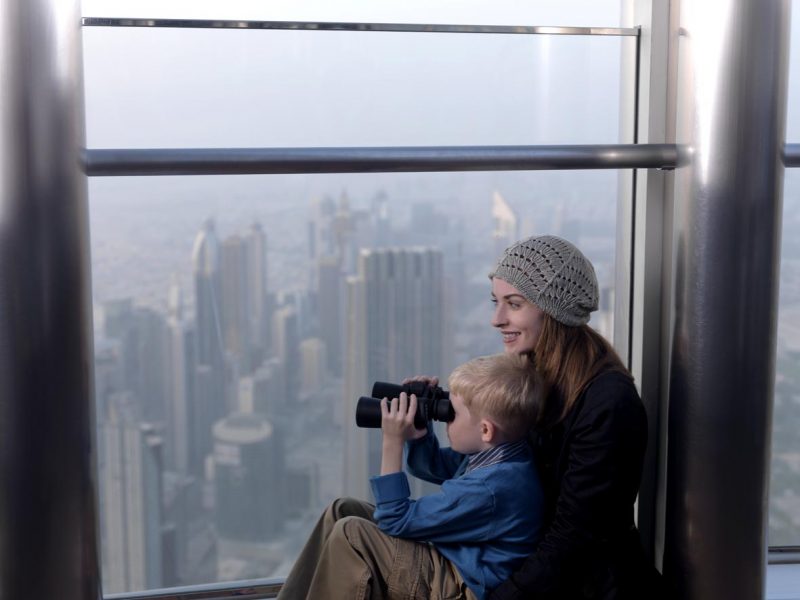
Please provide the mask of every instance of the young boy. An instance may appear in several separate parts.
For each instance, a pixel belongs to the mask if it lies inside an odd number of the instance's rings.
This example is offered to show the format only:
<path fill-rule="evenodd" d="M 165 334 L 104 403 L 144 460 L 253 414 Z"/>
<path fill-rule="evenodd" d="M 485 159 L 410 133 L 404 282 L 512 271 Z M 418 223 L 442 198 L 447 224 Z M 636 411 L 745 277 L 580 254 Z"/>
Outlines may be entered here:
<path fill-rule="evenodd" d="M 415 395 L 382 401 L 383 450 L 380 476 L 370 479 L 377 507 L 351 499 L 337 500 L 324 513 L 293 568 L 278 598 L 287 599 L 446 598 L 483 599 L 493 587 L 504 581 L 531 552 L 538 540 L 544 500 L 525 436 L 542 404 L 542 390 L 534 369 L 526 357 L 504 354 L 475 359 L 455 369 L 449 380 L 450 398 L 456 417 L 446 426 L 451 448 L 440 448 L 435 436 L 427 429 L 417 431 L 413 424 L 417 401 Z M 404 445 L 410 471 L 423 479 L 442 484 L 441 491 L 413 501 L 402 465 Z"/>

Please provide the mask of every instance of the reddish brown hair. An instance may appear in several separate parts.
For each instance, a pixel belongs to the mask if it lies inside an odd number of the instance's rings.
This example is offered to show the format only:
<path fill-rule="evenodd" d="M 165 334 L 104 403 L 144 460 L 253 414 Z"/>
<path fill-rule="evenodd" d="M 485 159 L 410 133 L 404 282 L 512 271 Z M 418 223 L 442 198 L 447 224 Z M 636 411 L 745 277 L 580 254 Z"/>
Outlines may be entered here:
<path fill-rule="evenodd" d="M 536 366 L 550 390 L 542 416 L 552 423 L 563 420 L 570 412 L 590 381 L 602 372 L 611 371 L 621 372 L 631 377 L 629 372 L 609 342 L 598 333 L 587 325 L 573 326 L 564 325 L 544 313 L 541 331 L 534 351 Z M 560 404 L 560 410 L 552 404 Z"/>

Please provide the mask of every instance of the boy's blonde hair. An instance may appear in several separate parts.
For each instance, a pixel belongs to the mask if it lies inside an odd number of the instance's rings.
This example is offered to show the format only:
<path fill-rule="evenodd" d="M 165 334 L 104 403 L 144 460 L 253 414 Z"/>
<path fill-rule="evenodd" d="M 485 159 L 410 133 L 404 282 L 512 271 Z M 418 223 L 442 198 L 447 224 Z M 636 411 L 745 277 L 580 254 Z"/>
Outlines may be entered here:
<path fill-rule="evenodd" d="M 509 437 L 517 439 L 522 438 L 538 419 L 546 390 L 534 364 L 528 357 L 515 354 L 499 354 L 476 358 L 457 367 L 450 376 L 448 384 L 451 393 L 461 396 L 465 405 L 473 416 L 488 418 L 496 423 Z"/>

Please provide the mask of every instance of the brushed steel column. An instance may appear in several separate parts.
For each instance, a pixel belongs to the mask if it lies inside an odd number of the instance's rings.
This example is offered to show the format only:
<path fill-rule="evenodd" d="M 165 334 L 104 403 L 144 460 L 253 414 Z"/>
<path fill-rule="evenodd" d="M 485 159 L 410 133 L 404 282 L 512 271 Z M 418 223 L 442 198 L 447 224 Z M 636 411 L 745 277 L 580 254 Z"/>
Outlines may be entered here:
<path fill-rule="evenodd" d="M 787 62 L 790 15 L 790 0 L 684 0 L 680 5 L 677 139 L 693 148 L 692 164 L 675 172 L 675 185 L 673 330 L 668 439 L 668 478 L 664 568 L 679 597 L 691 600 L 748 600 L 764 597 L 772 405 L 774 380 L 778 276 L 783 167 L 781 159 L 785 130 Z"/>
<path fill-rule="evenodd" d="M 77 0 L 1 0 L 0 5 L 0 599 L 24 599 L 90 600 L 100 597 L 96 535 L 96 510 L 92 434 L 92 349 L 86 176 L 80 172 L 80 148 L 84 145 L 79 10 Z"/>

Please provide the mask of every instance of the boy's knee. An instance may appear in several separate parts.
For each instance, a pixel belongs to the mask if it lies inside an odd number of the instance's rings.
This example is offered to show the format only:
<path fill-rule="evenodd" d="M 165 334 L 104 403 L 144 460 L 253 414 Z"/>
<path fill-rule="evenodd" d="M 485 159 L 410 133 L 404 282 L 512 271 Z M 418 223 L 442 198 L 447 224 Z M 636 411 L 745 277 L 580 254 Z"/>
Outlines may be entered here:
<path fill-rule="evenodd" d="M 336 520 L 349 516 L 363 516 L 364 510 L 364 503 L 354 498 L 346 497 L 335 499 L 328 508 Z"/>
<path fill-rule="evenodd" d="M 356 516 L 345 516 L 336 522 L 331 533 L 331 540 L 335 543 L 346 543 L 352 545 L 353 541 L 361 540 L 373 534 L 374 530 L 378 530 L 377 526 L 372 522 L 366 519 Z"/>

